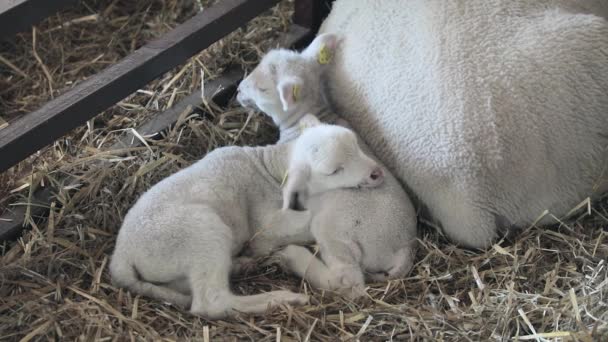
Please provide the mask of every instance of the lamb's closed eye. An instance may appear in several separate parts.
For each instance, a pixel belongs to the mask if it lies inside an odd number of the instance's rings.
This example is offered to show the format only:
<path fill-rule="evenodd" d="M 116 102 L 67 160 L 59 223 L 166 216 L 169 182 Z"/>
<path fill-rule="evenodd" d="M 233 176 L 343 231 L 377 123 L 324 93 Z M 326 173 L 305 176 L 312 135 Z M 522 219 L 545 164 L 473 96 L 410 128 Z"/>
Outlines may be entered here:
<path fill-rule="evenodd" d="M 333 176 L 338 174 L 344 170 L 344 167 L 342 166 L 339 167 L 334 170 L 334 171 L 327 175 L 329 176 Z"/>

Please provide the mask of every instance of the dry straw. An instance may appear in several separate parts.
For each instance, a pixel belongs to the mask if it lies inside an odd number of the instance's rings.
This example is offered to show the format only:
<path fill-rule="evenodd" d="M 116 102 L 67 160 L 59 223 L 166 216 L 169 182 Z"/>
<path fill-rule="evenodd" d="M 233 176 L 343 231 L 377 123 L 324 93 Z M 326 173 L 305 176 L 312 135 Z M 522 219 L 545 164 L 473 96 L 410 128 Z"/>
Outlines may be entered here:
<path fill-rule="evenodd" d="M 201 86 L 201 75 L 211 80 L 232 64 L 242 64 L 250 68 L 288 26 L 291 5 L 283 2 L 279 7 L 124 100 L 32 158 L 0 176 L 0 206 L 28 202 L 32 192 L 42 184 L 56 188 L 48 218 L 31 221 L 34 227 L 16 242 L 4 245 L 0 251 L 0 340 L 181 340 L 320 341 L 353 340 L 370 341 L 437 340 L 453 341 L 512 340 L 608 341 L 608 298 L 608 200 L 582 204 L 578 215 L 549 229 L 530 227 L 508 242 L 502 241 L 486 251 L 472 251 L 453 246 L 433 229 L 423 225 L 417 263 L 408 278 L 369 286 L 367 298 L 353 303 L 333 294 L 311 290 L 306 284 L 279 271 L 276 266 L 265 266 L 235 280 L 236 293 L 254 293 L 276 289 L 289 289 L 313 294 L 313 304 L 296 308 L 286 306 L 262 316 L 212 322 L 196 317 L 165 303 L 137 296 L 111 286 L 107 266 L 121 219 L 139 194 L 157 181 L 196 160 L 215 147 L 230 144 L 263 144 L 273 141 L 277 134 L 261 116 L 246 112 L 233 105 L 221 110 L 209 102 L 204 108 L 185 111 L 178 124 L 155 139 L 142 136 L 132 129 Z M 0 106 L 9 121 L 37 107 L 79 81 L 112 64 L 141 45 L 188 18 L 210 2 L 190 0 L 120 1 L 82 1 L 78 6 L 44 21 L 34 32 L 19 35 L 11 41 L 0 43 Z M 124 134 L 146 143 L 118 149 L 109 149 Z"/>

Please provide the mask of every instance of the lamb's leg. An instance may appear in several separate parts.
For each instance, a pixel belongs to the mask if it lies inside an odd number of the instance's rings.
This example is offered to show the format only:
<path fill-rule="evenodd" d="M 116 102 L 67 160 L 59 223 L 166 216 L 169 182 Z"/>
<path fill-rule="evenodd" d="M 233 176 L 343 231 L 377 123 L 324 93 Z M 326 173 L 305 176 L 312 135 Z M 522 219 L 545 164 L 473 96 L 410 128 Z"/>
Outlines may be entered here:
<path fill-rule="evenodd" d="M 183 278 L 175 279 L 163 285 L 173 290 L 191 297 L 191 291 L 190 284 L 187 278 Z"/>
<path fill-rule="evenodd" d="M 362 295 L 364 292 L 364 280 L 363 273 L 359 264 L 356 251 L 353 252 L 348 246 L 339 242 L 332 241 L 332 249 L 322 247 L 323 251 L 322 256 L 324 263 L 318 259 L 309 251 L 303 247 L 291 245 L 278 253 L 285 268 L 293 272 L 300 277 L 308 281 L 313 287 L 317 288 L 333 290 L 338 290 L 350 296 L 355 297 Z"/>
<path fill-rule="evenodd" d="M 328 267 L 333 277 L 333 286 L 337 289 L 350 290 L 347 294 L 352 297 L 358 297 L 365 293 L 364 289 L 365 285 L 363 271 L 361 267 L 361 262 L 362 252 L 354 241 L 342 241 L 331 239 L 318 240 L 321 247 L 321 255 L 323 260 Z"/>
<path fill-rule="evenodd" d="M 189 308 L 192 300 L 191 296 L 186 295 L 176 291 L 170 288 L 160 285 L 156 285 L 143 281 L 137 281 L 133 283 L 127 288 L 133 289 L 133 291 L 150 297 L 157 298 L 169 303 L 175 304 L 183 308 Z"/>
<path fill-rule="evenodd" d="M 273 291 L 254 295 L 242 296 L 233 296 L 232 301 L 233 305 L 233 309 L 237 312 L 252 314 L 261 314 L 266 312 L 269 308 L 271 309 L 279 306 L 283 304 L 300 305 L 304 305 L 308 303 L 309 299 L 307 295 L 284 290 L 277 291 Z"/>
<path fill-rule="evenodd" d="M 387 270 L 390 279 L 397 279 L 405 277 L 409 273 L 412 268 L 414 264 L 414 260 L 415 256 L 413 252 L 413 248 L 410 246 L 399 249 L 395 254 L 393 258 L 393 266 Z"/>
<path fill-rule="evenodd" d="M 260 294 L 245 296 L 239 296 L 232 293 L 228 286 L 228 275 L 225 273 L 221 279 L 216 275 L 208 277 L 197 277 L 193 280 L 192 284 L 195 289 L 192 301 L 191 313 L 212 319 L 220 319 L 234 316 L 239 313 L 252 314 L 260 314 L 265 312 L 270 308 L 276 307 L 282 304 L 303 305 L 308 302 L 308 296 L 288 291 L 273 291 Z"/>
<path fill-rule="evenodd" d="M 232 277 L 248 272 L 256 266 L 256 257 L 269 255 L 277 249 L 290 244 L 303 244 L 312 243 L 314 240 L 309 228 L 311 219 L 311 215 L 310 211 L 278 210 L 271 215 L 266 224 L 257 231 L 249 242 L 249 246 L 245 251 L 246 256 L 237 257 L 233 261 L 231 272 Z"/>
<path fill-rule="evenodd" d="M 192 292 L 192 298 L 191 313 L 212 319 L 219 319 L 234 316 L 239 312 L 253 314 L 264 313 L 267 309 L 284 304 L 304 305 L 308 300 L 308 296 L 287 291 L 274 291 L 266 293 L 248 296 L 237 296 L 231 292 L 229 284 L 229 276 L 231 269 L 230 241 L 215 241 L 206 251 L 200 262 L 193 266 L 192 272 L 189 276 Z"/>
<path fill-rule="evenodd" d="M 289 271 L 292 272 L 299 277 L 306 280 L 315 288 L 333 290 L 333 278 L 328 267 L 312 253 L 307 248 L 294 245 L 289 245 L 275 254 L 281 259 L 281 265 L 285 271 Z"/>
<path fill-rule="evenodd" d="M 117 260 L 112 262 L 112 281 L 115 286 L 119 287 L 123 287 L 128 289 L 135 293 L 150 297 L 155 298 L 186 308 L 190 307 L 191 301 L 191 297 L 174 290 L 165 286 L 153 284 L 144 280 L 140 280 L 132 265 L 122 262 L 122 260 Z"/>
<path fill-rule="evenodd" d="M 366 278 L 370 279 L 371 281 L 378 282 L 383 282 L 388 280 L 404 278 L 410 271 L 414 263 L 414 256 L 412 252 L 413 248 L 410 246 L 399 249 L 393 256 L 391 263 L 386 270 L 386 272 L 370 273 L 366 274 Z"/>
<path fill-rule="evenodd" d="M 310 223 L 312 215 L 310 211 L 276 210 L 271 216 L 266 224 L 257 231 L 249 243 L 249 248 L 253 256 L 268 255 L 278 248 L 290 244 L 306 244 L 315 241 L 310 231 Z"/>

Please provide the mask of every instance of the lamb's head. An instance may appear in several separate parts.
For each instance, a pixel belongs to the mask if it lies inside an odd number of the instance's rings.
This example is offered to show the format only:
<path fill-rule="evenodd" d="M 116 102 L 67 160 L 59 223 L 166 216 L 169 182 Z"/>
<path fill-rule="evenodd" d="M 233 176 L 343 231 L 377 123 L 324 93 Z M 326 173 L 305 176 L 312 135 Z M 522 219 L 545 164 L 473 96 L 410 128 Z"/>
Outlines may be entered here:
<path fill-rule="evenodd" d="M 384 176 L 381 166 L 364 153 L 359 146 L 354 132 L 341 126 L 322 124 L 315 116 L 307 114 L 300 121 L 304 131 L 293 143 L 289 159 L 287 179 L 283 189 L 283 209 L 293 208 L 294 199 L 299 194 L 308 196 L 339 188 L 374 187 L 382 183 Z"/>
<path fill-rule="evenodd" d="M 262 59 L 259 64 L 239 85 L 237 99 L 243 107 L 256 108 L 270 116 L 277 125 L 281 126 L 287 122 L 294 123 L 293 115 L 310 112 L 310 107 L 326 102 L 320 90 L 322 76 L 330 62 L 338 42 L 337 35 L 327 33 L 318 36 L 306 49 L 301 52 L 283 49 L 270 50 Z"/>

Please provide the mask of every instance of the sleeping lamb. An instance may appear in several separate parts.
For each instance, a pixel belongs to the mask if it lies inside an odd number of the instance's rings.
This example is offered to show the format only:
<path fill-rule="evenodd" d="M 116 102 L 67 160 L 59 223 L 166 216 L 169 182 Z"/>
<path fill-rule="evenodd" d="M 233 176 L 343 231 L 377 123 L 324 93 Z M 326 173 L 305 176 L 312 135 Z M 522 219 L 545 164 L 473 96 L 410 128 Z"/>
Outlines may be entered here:
<path fill-rule="evenodd" d="M 342 187 L 371 187 L 379 185 L 383 180 L 381 167 L 361 151 L 355 135 L 348 129 L 338 126 L 321 124 L 313 115 L 303 118 L 308 127 L 298 139 L 289 144 L 260 147 L 223 147 L 215 150 L 193 165 L 163 180 L 143 194 L 126 216 L 119 233 L 110 268 L 113 284 L 143 295 L 155 297 L 190 309 L 192 313 L 213 319 L 231 316 L 237 313 L 263 313 L 267 308 L 286 303 L 302 305 L 307 302 L 308 296 L 287 291 L 275 291 L 249 296 L 239 296 L 232 293 L 228 284 L 233 259 L 249 241 L 251 251 L 269 250 L 282 244 L 297 242 L 299 238 L 308 239 L 308 234 L 300 237 L 297 232 L 309 232 L 308 227 L 315 214 L 315 210 L 301 211 L 289 210 L 288 206 L 298 192 L 313 195 Z M 288 176 L 283 189 L 284 209 L 281 211 L 281 183 L 287 171 Z"/>
<path fill-rule="evenodd" d="M 396 179 L 386 171 L 384 185 L 371 189 L 350 190 L 343 189 L 322 194 L 307 204 L 316 214 L 311 224 L 311 232 L 319 246 L 322 261 L 318 260 L 307 248 L 291 245 L 279 253 L 284 265 L 299 276 L 308 280 L 314 287 L 335 290 L 354 289 L 349 295 L 360 295 L 366 275 L 369 280 L 378 281 L 404 277 L 412 268 L 416 246 L 416 213 L 408 197 Z M 270 51 L 248 77 L 241 82 L 237 98 L 243 106 L 257 108 L 269 115 L 280 128 L 280 142 L 287 142 L 298 137 L 305 113 L 315 113 L 321 120 L 334 121 L 338 117 L 330 111 L 324 96 L 322 77 L 328 66 L 337 44 L 337 36 L 330 34 L 325 34 L 316 38 L 302 53 L 281 49 Z M 340 167 L 333 171 L 339 174 L 345 171 Z M 366 146 L 360 140 L 359 145 L 368 153 Z"/>

